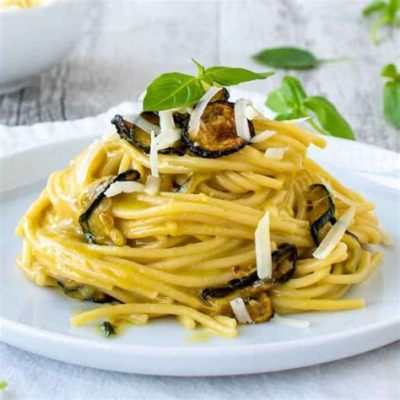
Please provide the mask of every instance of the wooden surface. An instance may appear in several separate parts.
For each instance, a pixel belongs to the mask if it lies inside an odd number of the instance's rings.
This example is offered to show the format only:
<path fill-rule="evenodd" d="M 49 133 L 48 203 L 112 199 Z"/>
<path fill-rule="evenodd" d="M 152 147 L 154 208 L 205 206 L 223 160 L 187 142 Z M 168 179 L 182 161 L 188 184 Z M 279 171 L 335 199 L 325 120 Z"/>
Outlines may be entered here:
<path fill-rule="evenodd" d="M 400 135 L 384 121 L 381 108 L 381 94 L 383 82 L 379 75 L 382 65 L 398 60 L 400 55 L 400 33 L 388 33 L 385 41 L 379 46 L 372 45 L 369 40 L 366 22 L 362 19 L 360 11 L 366 2 L 362 0 L 341 0 L 209 1 L 152 1 L 92 0 L 94 5 L 85 30 L 72 53 L 61 65 L 35 79 L 30 86 L 14 94 L 0 97 L 0 123 L 11 125 L 31 124 L 42 121 L 78 118 L 99 113 L 122 101 L 134 99 L 142 92 L 148 82 L 158 74 L 167 71 L 195 72 L 189 57 L 194 57 L 206 65 L 222 64 L 264 69 L 251 60 L 250 56 L 264 47 L 292 44 L 312 49 L 320 58 L 350 56 L 350 61 L 327 64 L 314 71 L 292 73 L 300 77 L 309 94 L 327 96 L 346 117 L 360 140 L 400 152 Z M 271 79 L 246 85 L 249 89 L 266 92 L 278 85 L 283 74 L 279 72 Z"/>

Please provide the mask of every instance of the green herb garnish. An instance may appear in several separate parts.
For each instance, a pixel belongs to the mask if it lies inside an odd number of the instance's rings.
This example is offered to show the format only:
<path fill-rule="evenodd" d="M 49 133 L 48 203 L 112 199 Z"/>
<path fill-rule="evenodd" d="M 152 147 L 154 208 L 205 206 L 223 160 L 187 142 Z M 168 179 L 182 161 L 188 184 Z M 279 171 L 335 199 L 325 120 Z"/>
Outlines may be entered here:
<path fill-rule="evenodd" d="M 0 391 L 1 391 L 6 389 L 8 385 L 6 381 L 0 380 Z"/>
<path fill-rule="evenodd" d="M 315 68 L 324 63 L 346 60 L 345 58 L 327 59 L 326 60 L 318 59 L 313 53 L 308 50 L 294 47 L 280 47 L 278 48 L 273 48 L 265 49 L 254 55 L 253 58 L 260 63 L 277 69 L 295 69 L 302 70 Z"/>
<path fill-rule="evenodd" d="M 206 68 L 194 60 L 198 70 L 198 77 L 194 76 L 175 72 L 163 74 L 153 80 L 147 88 L 145 97 L 143 101 L 143 107 L 144 111 L 160 111 L 174 108 L 187 107 L 191 106 L 197 103 L 204 94 L 208 85 L 230 86 L 249 81 L 260 79 L 264 79 L 272 75 L 272 72 L 262 73 L 258 73 L 245 69 L 220 66 L 215 66 Z"/>
<path fill-rule="evenodd" d="M 394 64 L 388 64 L 382 69 L 381 74 L 383 77 L 388 79 L 384 86 L 383 91 L 383 106 L 384 116 L 387 122 L 394 126 L 396 128 L 400 130 L 400 73 Z"/>
<path fill-rule="evenodd" d="M 203 76 L 207 83 L 225 86 L 231 86 L 250 81 L 255 80 L 264 79 L 272 75 L 272 72 L 261 73 L 257 73 L 246 69 L 240 68 L 229 67 L 219 66 L 216 66 L 205 69 Z"/>
<path fill-rule="evenodd" d="M 268 94 L 266 102 L 267 107 L 277 113 L 275 120 L 288 120 L 307 117 L 312 118 L 308 121 L 314 129 L 323 134 L 355 140 L 355 135 L 347 121 L 341 115 L 332 103 L 325 98 L 320 96 L 308 96 L 299 80 L 290 76 L 285 76 L 282 80 L 281 86 L 277 89 Z M 315 121 L 312 117 L 316 117 Z"/>
<path fill-rule="evenodd" d="M 279 48 L 275 48 L 265 49 L 254 55 L 253 58 L 257 61 L 268 66 L 279 69 L 311 69 L 317 67 L 322 61 L 318 60 L 314 54 L 307 50 L 293 47 L 281 47 Z"/>
<path fill-rule="evenodd" d="M 104 333 L 105 337 L 108 337 L 112 335 L 115 335 L 115 329 L 113 325 L 109 322 L 108 321 L 104 321 L 100 327 L 101 329 Z"/>
<path fill-rule="evenodd" d="M 374 0 L 367 6 L 361 11 L 365 17 L 374 16 L 378 17 L 370 24 L 370 33 L 371 41 L 376 44 L 378 43 L 378 29 L 382 26 L 400 27 L 400 16 L 397 14 L 400 14 L 400 0 L 388 0 L 384 1 L 378 0 Z"/>

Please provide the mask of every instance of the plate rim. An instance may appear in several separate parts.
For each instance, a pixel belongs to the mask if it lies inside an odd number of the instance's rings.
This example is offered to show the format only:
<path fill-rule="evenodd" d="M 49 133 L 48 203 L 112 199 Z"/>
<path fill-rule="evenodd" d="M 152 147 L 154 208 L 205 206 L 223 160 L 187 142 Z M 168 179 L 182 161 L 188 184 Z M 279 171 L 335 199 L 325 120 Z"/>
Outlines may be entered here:
<path fill-rule="evenodd" d="M 129 349 L 135 352 L 140 349 L 147 351 L 161 353 L 170 353 L 183 352 L 187 353 L 192 351 L 202 353 L 209 351 L 216 351 L 216 346 L 203 346 L 189 348 L 181 346 L 167 347 L 151 345 L 135 345 L 123 343 L 117 343 L 116 340 L 106 342 L 102 342 L 91 339 L 70 335 L 55 332 L 35 327 L 5 318 L 0 315 L 0 326 L 4 329 L 3 323 L 12 325 L 10 329 L 6 327 L 10 332 L 16 332 L 33 331 L 35 336 L 40 336 L 47 339 L 61 341 L 63 342 L 72 337 L 79 345 L 95 344 L 93 346 L 110 350 L 110 343 L 117 345 L 121 351 Z M 307 345 L 311 342 L 313 343 L 328 340 L 348 338 L 355 335 L 359 337 L 361 333 L 377 333 L 376 331 L 399 328 L 398 337 L 396 340 L 400 340 L 400 315 L 395 318 L 375 323 L 368 324 L 367 328 L 363 327 L 348 329 L 339 332 L 322 335 L 316 338 L 305 338 L 266 343 L 248 344 L 244 343 L 234 351 L 247 352 L 250 350 L 256 350 L 267 349 L 273 347 L 297 345 Z M 219 347 L 218 352 L 225 352 L 230 353 L 233 347 Z"/>
<path fill-rule="evenodd" d="M 0 315 L 0 340 L 6 343 L 40 355 L 58 360 L 85 366 L 96 367 L 91 361 L 83 362 L 71 360 L 69 356 L 55 356 L 51 350 L 38 352 L 29 343 L 29 339 L 37 340 L 69 347 L 73 350 L 84 349 L 90 353 L 100 351 L 107 355 L 111 355 L 116 352 L 120 354 L 124 353 L 166 359 L 172 356 L 177 356 L 186 358 L 196 357 L 201 359 L 231 357 L 233 348 L 236 357 L 245 358 L 251 353 L 267 353 L 272 350 L 277 351 L 283 350 L 291 351 L 296 347 L 311 349 L 315 346 L 330 344 L 334 347 L 340 342 L 350 341 L 355 337 L 362 341 L 367 341 L 374 337 L 378 339 L 374 343 L 367 345 L 361 350 L 355 350 L 350 346 L 345 353 L 316 362 L 304 362 L 288 368 L 269 368 L 263 369 L 257 368 L 249 372 L 222 372 L 209 374 L 201 372 L 193 373 L 176 372 L 166 373 L 157 373 L 156 369 L 151 371 L 143 371 L 137 366 L 128 369 L 124 368 L 100 368 L 116 371 L 140 373 L 156 375 L 187 376 L 217 376 L 274 371 L 317 364 L 344 358 L 380 347 L 387 344 L 400 340 L 400 314 L 389 319 L 375 323 L 371 323 L 363 327 L 352 328 L 315 337 L 253 344 L 243 343 L 239 346 L 211 346 L 205 345 L 188 347 L 178 346 L 166 347 L 148 344 L 135 345 L 130 343 L 104 342 L 97 340 L 69 335 L 31 326 L 17 321 L 8 319 Z M 55 141 L 0 156 L 0 167 L 14 158 L 31 156 L 40 152 L 48 153 L 58 147 L 70 146 L 77 147 L 97 138 L 97 136 L 86 135 L 81 137 Z M 352 142 L 352 146 L 365 147 L 386 153 L 390 157 L 400 159 L 400 153 L 370 144 L 359 142 Z M 342 145 L 349 142 L 345 139 L 326 137 L 328 144 L 332 141 Z M 3 190 L 1 185 L 3 175 L 0 174 L 0 193 L 7 193 L 9 190 Z M 27 341 L 23 346 L 16 344 L 18 338 Z M 26 186 L 23 182 L 20 186 L 13 187 L 10 191 Z M 356 167 L 353 172 L 358 172 Z M 35 183 L 32 179 L 30 184 Z"/>

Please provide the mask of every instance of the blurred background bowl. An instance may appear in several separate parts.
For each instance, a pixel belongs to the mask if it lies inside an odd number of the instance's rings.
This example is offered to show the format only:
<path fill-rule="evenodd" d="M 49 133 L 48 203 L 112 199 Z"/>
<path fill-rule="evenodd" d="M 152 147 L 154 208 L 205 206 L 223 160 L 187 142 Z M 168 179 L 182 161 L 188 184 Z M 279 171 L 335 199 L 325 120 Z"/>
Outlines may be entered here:
<path fill-rule="evenodd" d="M 46 2 L 41 6 L 30 8 L 4 10 L 0 11 L 0 94 L 15 91 L 27 85 L 32 78 L 58 64 L 69 51 L 81 34 L 83 25 L 88 12 L 89 0 L 54 0 Z"/>

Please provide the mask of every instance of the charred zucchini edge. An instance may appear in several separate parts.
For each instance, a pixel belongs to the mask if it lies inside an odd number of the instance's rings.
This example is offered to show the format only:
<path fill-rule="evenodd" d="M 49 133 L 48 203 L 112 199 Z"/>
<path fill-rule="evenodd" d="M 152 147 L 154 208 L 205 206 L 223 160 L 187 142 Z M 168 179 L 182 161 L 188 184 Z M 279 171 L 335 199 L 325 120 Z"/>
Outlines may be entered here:
<path fill-rule="evenodd" d="M 192 141 L 190 137 L 189 126 L 189 118 L 183 122 L 182 140 L 191 152 L 203 158 L 218 158 L 232 154 L 240 150 L 248 144 L 244 139 L 240 144 L 233 147 L 225 150 L 208 150 L 202 147 L 197 145 Z M 228 105 L 233 108 L 234 104 L 230 102 L 222 100 L 213 101 L 212 104 L 223 103 Z M 248 120 L 251 136 L 254 136 L 255 132 L 252 122 Z"/>
<path fill-rule="evenodd" d="M 147 154 L 151 153 L 150 152 L 150 146 L 144 144 L 139 140 L 137 138 L 135 133 L 136 127 L 132 122 L 125 119 L 120 115 L 117 114 L 112 118 L 111 123 L 116 127 L 118 135 L 120 136 L 120 138 L 126 141 L 130 144 L 140 149 Z M 162 149 L 158 150 L 158 154 L 173 154 L 181 156 L 185 154 L 186 150 L 182 142 L 181 145 L 176 147 L 172 146 Z"/>
<path fill-rule="evenodd" d="M 128 170 L 118 174 L 115 178 L 103 181 L 100 185 L 103 185 L 100 192 L 92 202 L 86 209 L 79 217 L 79 222 L 84 236 L 89 243 L 93 244 L 97 244 L 95 234 L 91 231 L 89 221 L 92 214 L 96 208 L 105 197 L 105 193 L 110 186 L 114 183 L 120 181 L 130 181 L 139 180 L 140 176 L 139 172 L 135 170 Z"/>
<path fill-rule="evenodd" d="M 211 297 L 218 298 L 222 298 L 239 289 L 243 289 L 251 285 L 260 284 L 274 284 L 272 285 L 282 284 L 288 281 L 293 275 L 295 271 L 297 262 L 297 256 L 298 254 L 297 249 L 294 245 L 285 243 L 279 246 L 272 254 L 272 261 L 274 268 L 273 276 L 272 279 L 259 279 L 256 271 L 245 277 L 229 281 L 227 285 L 211 288 L 207 288 L 202 291 L 202 298 L 206 300 Z M 292 266 L 289 271 L 279 278 L 276 277 L 276 267 L 283 261 L 289 257 L 293 257 Z"/>
<path fill-rule="evenodd" d="M 335 204 L 329 191 L 325 185 L 318 183 L 319 184 L 314 184 L 309 187 L 309 189 L 320 188 L 326 193 L 328 201 L 328 208 L 326 212 L 321 215 L 318 219 L 311 224 L 310 231 L 312 237 L 315 244 L 319 245 L 320 241 L 318 238 L 318 234 L 321 229 L 329 222 L 333 225 L 336 221 L 335 214 L 336 209 Z"/>

